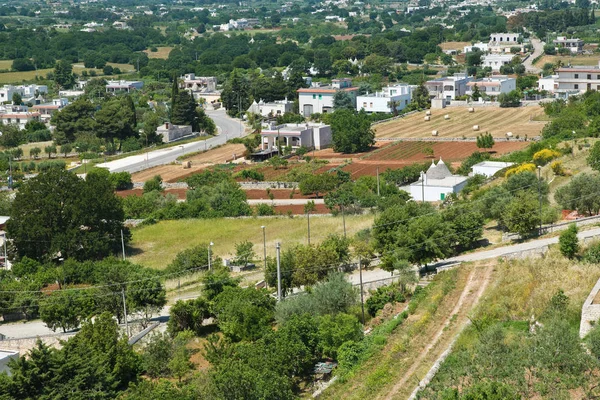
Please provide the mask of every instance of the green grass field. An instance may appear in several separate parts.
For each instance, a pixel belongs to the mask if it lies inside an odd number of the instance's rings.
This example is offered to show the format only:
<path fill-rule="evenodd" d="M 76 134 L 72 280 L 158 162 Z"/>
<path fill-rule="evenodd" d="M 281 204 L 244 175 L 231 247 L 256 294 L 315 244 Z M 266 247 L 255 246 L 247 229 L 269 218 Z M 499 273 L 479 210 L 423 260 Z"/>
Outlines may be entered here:
<path fill-rule="evenodd" d="M 275 243 L 280 242 L 283 250 L 298 244 L 307 244 L 307 221 L 305 217 L 273 217 L 271 218 L 249 218 L 235 219 L 231 218 L 213 219 L 195 219 L 168 221 L 163 221 L 153 225 L 137 228 L 132 231 L 133 237 L 130 245 L 136 254 L 131 257 L 132 261 L 151 268 L 164 269 L 174 258 L 178 252 L 194 246 L 212 241 L 214 254 L 226 258 L 234 254 L 235 244 L 247 240 L 254 243 L 254 249 L 260 261 L 263 256 L 263 241 L 261 225 L 266 226 L 267 256 L 275 256 Z M 343 234 L 342 217 L 320 216 L 312 216 L 310 221 L 311 225 L 311 243 L 318 243 L 332 233 Z M 347 235 L 351 236 L 360 230 L 371 227 L 374 219 L 373 213 L 359 216 L 346 216 Z"/>
<path fill-rule="evenodd" d="M 48 69 L 40 69 L 32 71 L 8 72 L 0 73 L 0 84 L 18 83 L 34 80 L 36 76 L 44 77 L 54 69 L 50 68 Z M 109 63 L 107 64 L 119 68 L 124 73 L 135 71 L 134 65 L 127 64 Z M 0 70 L 10 70 L 12 66 L 12 60 L 0 60 Z M 90 71 L 94 69 L 85 68 L 82 64 L 74 64 L 73 69 L 75 73 L 80 74 L 84 70 Z M 103 74 L 102 69 L 95 69 L 95 71 L 97 76 L 102 76 Z"/>

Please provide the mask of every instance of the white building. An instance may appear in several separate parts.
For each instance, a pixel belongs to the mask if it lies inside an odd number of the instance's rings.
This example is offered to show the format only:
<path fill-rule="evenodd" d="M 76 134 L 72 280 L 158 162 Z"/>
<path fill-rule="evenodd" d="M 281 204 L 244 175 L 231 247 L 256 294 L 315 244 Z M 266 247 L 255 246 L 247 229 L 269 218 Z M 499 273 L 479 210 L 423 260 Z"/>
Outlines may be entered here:
<path fill-rule="evenodd" d="M 559 75 L 550 75 L 546 76 L 542 76 L 538 81 L 538 90 L 541 91 L 545 91 L 553 93 L 557 88 L 558 90 L 557 78 L 558 80 Z"/>
<path fill-rule="evenodd" d="M 500 71 L 500 68 L 504 65 L 510 64 L 515 55 L 509 54 L 504 55 L 502 54 L 490 54 L 483 56 L 482 61 L 482 67 L 490 67 L 494 71 Z"/>
<path fill-rule="evenodd" d="M 19 352 L 8 350 L 0 350 L 0 373 L 4 373 L 5 371 L 9 376 L 10 374 L 10 369 L 8 366 L 10 360 L 17 360 L 19 357 Z"/>
<path fill-rule="evenodd" d="M 393 112 L 393 106 L 392 102 L 395 102 L 395 107 L 397 111 L 403 110 L 411 101 L 412 97 L 412 87 L 407 84 L 396 84 L 398 85 L 388 86 L 379 91 L 357 96 L 357 103 L 356 107 L 358 112 L 362 109 L 368 112 L 377 112 L 388 113 Z"/>
<path fill-rule="evenodd" d="M 478 42 L 468 46 L 464 46 L 463 51 L 464 53 L 473 52 L 475 48 L 485 53 L 489 51 L 488 43 Z"/>
<path fill-rule="evenodd" d="M 5 125 L 17 125 L 20 130 L 24 130 L 27 123 L 31 121 L 40 121 L 40 112 L 30 112 L 26 106 L 9 106 L 11 105 L 0 108 L 0 122 Z"/>
<path fill-rule="evenodd" d="M 580 39 L 576 38 L 569 39 L 563 36 L 559 36 L 553 42 L 558 49 L 565 48 L 569 49 L 572 53 L 577 54 L 583 52 L 584 41 Z"/>
<path fill-rule="evenodd" d="M 433 202 L 445 200 L 446 196 L 452 193 L 459 193 L 467 183 L 468 177 L 456 175 L 453 176 L 441 158 L 437 165 L 433 161 L 427 172 L 421 172 L 421 176 L 419 180 L 411 184 L 409 188 L 411 196 L 415 201 L 423 201 Z"/>
<path fill-rule="evenodd" d="M 276 117 L 293 111 L 293 102 L 286 100 L 275 101 L 266 103 L 262 99 L 257 103 L 255 100 L 248 109 L 247 112 L 260 115 L 264 117 Z"/>
<path fill-rule="evenodd" d="M 119 92 L 129 92 L 133 90 L 138 90 L 142 88 L 144 84 L 142 81 L 133 81 L 118 80 L 114 81 L 107 81 L 106 92 L 110 93 Z"/>
<path fill-rule="evenodd" d="M 40 95 L 48 94 L 48 87 L 45 85 L 37 85 L 33 84 L 31 85 L 22 85 L 18 86 L 8 85 L 4 85 L 0 90 L 0 102 L 12 102 L 12 97 L 16 92 L 20 95 L 24 102 L 29 101 Z"/>
<path fill-rule="evenodd" d="M 475 164 L 472 168 L 472 175 L 482 175 L 488 177 L 493 177 L 497 172 L 511 166 L 515 164 L 510 162 L 486 161 Z"/>
<path fill-rule="evenodd" d="M 69 104 L 68 100 L 65 98 L 59 98 L 57 99 L 53 99 L 51 103 L 46 103 L 33 106 L 32 109 L 40 114 L 40 118 L 42 122 L 48 122 L 53 114 L 60 110 Z"/>
<path fill-rule="evenodd" d="M 439 78 L 425 82 L 425 86 L 428 90 L 429 94 L 432 99 L 443 99 L 447 101 L 454 100 L 458 97 L 466 94 L 467 88 L 467 83 L 471 81 L 472 78 L 463 73 L 458 73 L 450 76 Z"/>
<path fill-rule="evenodd" d="M 191 126 L 181 125 L 175 125 L 168 122 L 157 128 L 156 133 L 157 135 L 161 135 L 163 143 L 169 143 L 192 135 L 193 134 Z"/>
<path fill-rule="evenodd" d="M 467 83 L 467 95 L 471 96 L 475 86 L 477 86 L 481 95 L 494 96 L 504 93 L 508 93 L 516 89 L 516 79 L 507 77 L 506 75 L 497 75 L 480 79 Z"/>
<path fill-rule="evenodd" d="M 261 149 L 263 153 L 267 154 L 278 151 L 277 144 L 278 138 L 282 143 L 282 147 L 290 146 L 293 148 L 303 147 L 320 149 L 330 146 L 332 139 L 332 135 L 330 126 L 324 124 L 306 123 L 304 124 L 284 124 L 279 126 L 273 125 L 268 128 L 261 131 Z"/>
<path fill-rule="evenodd" d="M 507 44 L 518 44 L 521 35 L 518 33 L 492 33 L 490 36 L 490 43 Z"/>
<path fill-rule="evenodd" d="M 600 65 L 598 66 L 574 66 L 564 67 L 557 69 L 558 78 L 555 81 L 556 88 L 554 92 L 570 94 L 577 93 L 582 93 L 588 90 L 600 90 Z"/>
<path fill-rule="evenodd" d="M 296 91 L 299 93 L 299 106 L 300 112 L 303 116 L 307 117 L 315 113 L 325 113 L 333 111 L 333 99 L 336 92 L 340 90 L 347 92 L 352 100 L 354 108 L 356 105 L 356 98 L 358 91 L 358 87 L 353 87 L 351 79 L 346 78 L 332 80 L 332 84 L 327 86 L 321 86 L 306 88 L 301 88 Z"/>
<path fill-rule="evenodd" d="M 70 98 L 75 99 L 85 94 L 85 91 L 81 90 L 62 90 L 60 91 L 59 92 L 59 96 L 62 98 Z"/>
<path fill-rule="evenodd" d="M 194 73 L 189 73 L 180 78 L 181 82 L 180 87 L 189 91 L 193 93 L 196 92 L 212 92 L 216 91 L 217 83 L 217 77 L 196 77 Z"/>

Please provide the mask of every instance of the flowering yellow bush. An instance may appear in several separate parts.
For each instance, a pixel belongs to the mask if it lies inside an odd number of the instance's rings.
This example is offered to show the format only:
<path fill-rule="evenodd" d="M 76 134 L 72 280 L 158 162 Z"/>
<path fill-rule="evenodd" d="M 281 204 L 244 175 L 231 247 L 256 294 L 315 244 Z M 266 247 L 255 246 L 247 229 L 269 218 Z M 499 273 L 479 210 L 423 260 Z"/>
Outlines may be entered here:
<path fill-rule="evenodd" d="M 535 172 L 536 169 L 536 165 L 532 163 L 526 163 L 514 167 L 507 170 L 505 174 L 505 177 L 509 177 L 512 175 L 521 173 L 526 172 Z"/>
<path fill-rule="evenodd" d="M 551 160 L 561 156 L 561 153 L 557 151 L 548 149 L 542 149 L 534 154 L 533 156 L 533 160 L 536 165 L 543 165 L 547 164 Z"/>
<path fill-rule="evenodd" d="M 561 161 L 555 161 L 551 163 L 551 168 L 555 175 L 561 176 L 565 175 L 565 171 L 563 167 L 563 165 Z"/>

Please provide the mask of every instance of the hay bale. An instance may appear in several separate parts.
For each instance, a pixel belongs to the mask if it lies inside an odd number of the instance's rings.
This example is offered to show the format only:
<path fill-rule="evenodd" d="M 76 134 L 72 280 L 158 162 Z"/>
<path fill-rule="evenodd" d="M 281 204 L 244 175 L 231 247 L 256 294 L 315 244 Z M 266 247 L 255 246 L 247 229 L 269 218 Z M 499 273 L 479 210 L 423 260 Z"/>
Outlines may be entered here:
<path fill-rule="evenodd" d="M 438 136 L 438 131 L 437 130 L 433 130 L 432 132 L 432 136 Z"/>
<path fill-rule="evenodd" d="M 424 119 L 424 121 L 430 121 L 430 116 L 425 116 Z"/>
<path fill-rule="evenodd" d="M 445 120 L 449 120 L 450 118 L 450 117 L 447 113 L 444 117 Z"/>
<path fill-rule="evenodd" d="M 479 125 L 473 125 L 473 131 L 479 131 L 480 127 L 479 129 Z"/>
<path fill-rule="evenodd" d="M 426 116 L 431 116 L 431 111 L 426 111 Z"/>
<path fill-rule="evenodd" d="M 474 108 L 470 107 L 468 110 L 469 113 L 474 113 Z"/>

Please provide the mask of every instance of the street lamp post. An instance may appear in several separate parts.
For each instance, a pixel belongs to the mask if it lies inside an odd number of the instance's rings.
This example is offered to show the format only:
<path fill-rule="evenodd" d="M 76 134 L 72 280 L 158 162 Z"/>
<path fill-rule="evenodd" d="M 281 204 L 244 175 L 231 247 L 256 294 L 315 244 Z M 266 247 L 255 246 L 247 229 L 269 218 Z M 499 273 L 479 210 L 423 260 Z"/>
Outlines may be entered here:
<path fill-rule="evenodd" d="M 208 248 L 208 269 L 210 272 L 211 268 L 211 247 L 215 244 L 212 242 L 210 242 Z"/>
<path fill-rule="evenodd" d="M 264 265 L 265 275 L 266 273 L 267 268 L 266 251 L 266 235 L 265 228 L 267 228 L 263 225 L 261 227 L 263 235 L 263 239 L 264 261 Z"/>
<path fill-rule="evenodd" d="M 541 166 L 537 166 L 538 174 L 538 187 L 539 207 L 539 236 L 543 235 L 542 234 L 542 206 L 541 185 Z"/>

